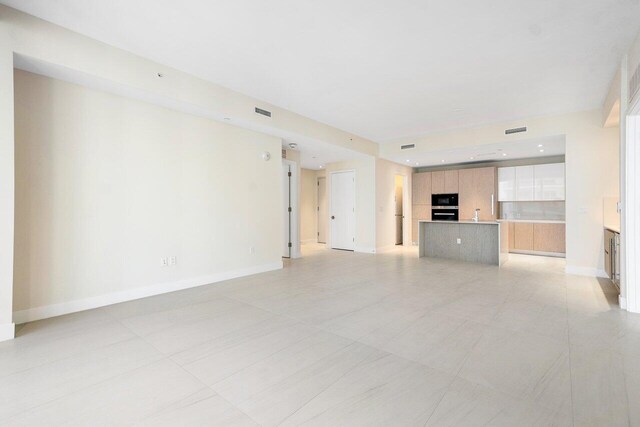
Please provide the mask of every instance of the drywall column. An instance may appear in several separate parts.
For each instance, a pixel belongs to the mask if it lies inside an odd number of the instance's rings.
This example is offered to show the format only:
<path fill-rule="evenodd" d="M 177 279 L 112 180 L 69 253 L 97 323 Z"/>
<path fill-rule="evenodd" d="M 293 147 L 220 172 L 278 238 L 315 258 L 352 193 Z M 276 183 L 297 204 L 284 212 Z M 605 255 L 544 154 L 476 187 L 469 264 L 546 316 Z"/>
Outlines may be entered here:
<path fill-rule="evenodd" d="M 13 261 L 14 217 L 14 114 L 13 87 L 13 55 L 10 43 L 8 28 L 0 21 L 0 341 L 8 340 L 14 338 L 14 329 L 12 309 L 13 305 Z"/>
<path fill-rule="evenodd" d="M 625 258 L 625 275 L 626 305 L 628 311 L 640 313 L 640 239 L 640 235 L 640 105 L 633 112 L 639 115 L 628 115 L 626 121 L 626 172 L 625 199 L 623 204 L 624 214 L 624 222 L 622 226 L 622 231 L 625 237 L 624 241 L 625 247 L 623 254 Z M 636 101 L 640 104 L 640 100 Z"/>

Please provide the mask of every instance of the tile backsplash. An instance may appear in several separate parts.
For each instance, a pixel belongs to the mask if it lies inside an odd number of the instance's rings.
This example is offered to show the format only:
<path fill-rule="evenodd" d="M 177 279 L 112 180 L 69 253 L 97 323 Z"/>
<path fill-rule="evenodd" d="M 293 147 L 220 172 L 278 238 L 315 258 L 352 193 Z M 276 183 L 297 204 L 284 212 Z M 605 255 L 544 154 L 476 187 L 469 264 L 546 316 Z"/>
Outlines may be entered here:
<path fill-rule="evenodd" d="M 499 207 L 500 219 L 507 219 L 540 220 L 556 220 L 565 221 L 565 201 L 535 201 L 533 202 L 500 202 Z"/>

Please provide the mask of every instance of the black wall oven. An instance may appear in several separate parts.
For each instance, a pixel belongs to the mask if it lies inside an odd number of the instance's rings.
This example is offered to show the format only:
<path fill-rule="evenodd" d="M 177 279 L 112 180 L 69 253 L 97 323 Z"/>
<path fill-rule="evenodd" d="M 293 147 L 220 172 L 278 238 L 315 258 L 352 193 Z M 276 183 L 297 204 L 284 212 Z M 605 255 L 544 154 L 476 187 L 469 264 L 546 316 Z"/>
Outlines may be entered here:
<path fill-rule="evenodd" d="M 432 209 L 432 221 L 458 221 L 459 219 L 458 211 L 458 207 L 445 208 L 443 207 L 436 207 Z"/>
<path fill-rule="evenodd" d="M 433 194 L 431 202 L 432 207 L 459 207 L 458 200 L 458 193 L 452 193 L 450 194 Z"/>

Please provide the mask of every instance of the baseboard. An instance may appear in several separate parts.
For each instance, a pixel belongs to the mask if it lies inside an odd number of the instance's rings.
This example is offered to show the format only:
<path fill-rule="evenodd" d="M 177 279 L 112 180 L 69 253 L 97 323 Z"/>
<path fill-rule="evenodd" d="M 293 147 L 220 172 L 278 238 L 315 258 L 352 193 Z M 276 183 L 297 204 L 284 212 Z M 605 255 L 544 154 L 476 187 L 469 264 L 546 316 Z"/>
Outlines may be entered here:
<path fill-rule="evenodd" d="M 24 323 L 67 314 L 147 297 L 186 289 L 265 272 L 281 269 L 283 265 L 282 260 L 277 262 L 205 276 L 181 280 L 173 282 L 160 283 L 144 287 L 78 300 L 38 307 L 14 312 L 13 319 L 16 324 Z"/>
<path fill-rule="evenodd" d="M 15 324 L 13 323 L 9 323 L 5 324 L 0 324 L 0 342 L 9 340 L 14 339 L 15 335 Z"/>
<path fill-rule="evenodd" d="M 621 295 L 619 295 L 619 304 L 620 308 L 626 310 L 627 308 L 627 303 L 626 298 Z"/>
<path fill-rule="evenodd" d="M 565 253 L 553 252 L 533 251 L 527 250 L 522 250 L 510 249 L 509 252 L 511 253 L 528 255 L 539 256 L 544 256 L 562 258 L 566 258 L 566 254 Z"/>
<path fill-rule="evenodd" d="M 379 253 L 377 254 L 390 252 L 392 251 L 399 247 L 402 247 L 402 245 L 389 245 L 391 246 L 386 246 L 377 248 L 375 251 L 375 253 Z"/>
<path fill-rule="evenodd" d="M 310 244 L 317 243 L 317 239 L 304 239 L 306 240 L 301 240 L 301 244 Z"/>
<path fill-rule="evenodd" d="M 376 253 L 376 248 L 372 247 L 360 246 L 355 246 L 354 251 L 354 252 L 365 253 L 370 253 L 368 254 Z"/>
<path fill-rule="evenodd" d="M 600 269 L 595 268 L 585 267 L 571 266 L 567 265 L 565 268 L 565 272 L 568 274 L 583 276 L 596 277 L 606 278 L 608 277 L 605 271 Z"/>

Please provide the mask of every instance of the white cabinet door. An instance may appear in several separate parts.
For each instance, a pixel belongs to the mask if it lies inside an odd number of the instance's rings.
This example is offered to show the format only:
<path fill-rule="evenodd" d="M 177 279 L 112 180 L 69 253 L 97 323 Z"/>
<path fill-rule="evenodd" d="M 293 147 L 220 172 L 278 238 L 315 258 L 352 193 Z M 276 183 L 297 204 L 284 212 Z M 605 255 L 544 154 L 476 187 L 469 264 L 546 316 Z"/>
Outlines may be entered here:
<path fill-rule="evenodd" d="M 498 169 L 498 201 L 516 201 L 516 176 L 515 167 L 502 167 Z"/>
<path fill-rule="evenodd" d="M 534 165 L 535 187 L 535 200 L 544 201 L 561 200 L 565 200 L 565 163 L 558 163 L 554 164 Z"/>
<path fill-rule="evenodd" d="M 519 166 L 515 168 L 516 182 L 516 201 L 531 201 L 535 200 L 535 195 L 534 186 L 535 182 L 534 177 L 534 166 Z"/>

